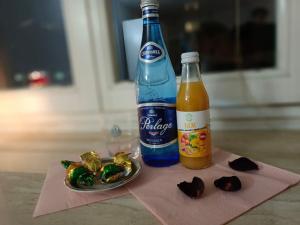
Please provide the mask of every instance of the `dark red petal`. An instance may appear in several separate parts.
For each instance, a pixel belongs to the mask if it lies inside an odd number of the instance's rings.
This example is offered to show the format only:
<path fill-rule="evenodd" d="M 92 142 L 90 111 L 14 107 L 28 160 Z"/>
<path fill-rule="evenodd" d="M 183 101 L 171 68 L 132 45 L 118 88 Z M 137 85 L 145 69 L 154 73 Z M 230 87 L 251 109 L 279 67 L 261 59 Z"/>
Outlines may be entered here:
<path fill-rule="evenodd" d="M 218 188 L 225 191 L 231 191 L 231 192 L 240 190 L 242 186 L 241 182 L 237 176 L 233 176 L 229 177 L 222 177 L 214 181 L 214 185 Z"/>
<path fill-rule="evenodd" d="M 249 159 L 245 157 L 241 157 L 239 158 L 234 160 L 230 162 L 228 162 L 229 166 L 233 169 L 238 171 L 242 171 L 257 170 L 259 169 L 257 164 L 252 161 Z"/>
<path fill-rule="evenodd" d="M 199 198 L 202 194 L 204 190 L 204 183 L 201 178 L 197 177 L 194 177 L 192 182 L 188 182 L 184 181 L 178 184 L 177 185 L 179 189 L 187 195 L 192 198 Z"/>

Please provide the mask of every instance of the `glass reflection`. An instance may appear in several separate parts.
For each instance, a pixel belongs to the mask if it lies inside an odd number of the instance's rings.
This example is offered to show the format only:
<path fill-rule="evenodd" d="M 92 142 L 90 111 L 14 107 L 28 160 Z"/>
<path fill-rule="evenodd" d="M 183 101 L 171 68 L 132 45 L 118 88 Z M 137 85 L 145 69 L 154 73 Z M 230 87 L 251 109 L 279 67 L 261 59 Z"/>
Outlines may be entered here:
<path fill-rule="evenodd" d="M 0 0 L 0 89 L 12 88 L 30 87 L 56 85 L 70 85 L 72 82 L 66 37 L 64 28 L 61 4 L 61 0 L 49 0 L 45 1 L 33 0 L 22 1 L 12 0 Z"/>
<path fill-rule="evenodd" d="M 180 57 L 180 53 L 188 51 L 198 51 L 200 55 L 202 71 L 206 73 L 211 73 L 229 71 L 244 69 L 252 69 L 271 68 L 276 67 L 276 0 L 191 0 L 187 1 L 173 0 L 160 1 L 160 19 L 168 51 L 176 74 L 180 74 L 181 70 Z M 135 58 L 135 56 L 126 56 L 127 52 L 125 52 L 124 43 L 120 36 L 123 36 L 122 24 L 126 23 L 126 27 L 130 27 L 130 22 L 137 23 L 134 19 L 140 17 L 139 0 L 112 0 L 109 4 L 111 3 L 112 21 L 117 49 L 116 52 L 122 73 L 121 79 L 134 79 L 133 74 L 124 75 L 124 71 L 128 72 L 126 66 L 130 67 L 125 58 Z M 128 30 L 129 35 L 131 33 L 137 34 L 137 30 L 132 31 Z M 127 68 L 131 72 L 132 68 Z"/>

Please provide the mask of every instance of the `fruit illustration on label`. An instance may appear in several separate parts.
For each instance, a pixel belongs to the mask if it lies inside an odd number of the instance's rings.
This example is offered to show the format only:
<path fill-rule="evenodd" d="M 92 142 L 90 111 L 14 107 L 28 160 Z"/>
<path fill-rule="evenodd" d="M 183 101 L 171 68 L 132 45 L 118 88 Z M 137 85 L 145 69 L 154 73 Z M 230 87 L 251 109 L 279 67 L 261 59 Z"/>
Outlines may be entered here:
<path fill-rule="evenodd" d="M 205 141 L 207 137 L 207 131 L 204 129 L 200 129 L 202 130 L 198 130 L 190 132 L 179 132 L 180 148 L 181 151 L 189 155 L 194 155 L 203 152 L 207 147 L 206 148 L 206 143 Z"/>
<path fill-rule="evenodd" d="M 207 135 L 206 136 L 206 132 L 205 134 L 204 132 L 200 134 L 200 137 L 199 135 L 200 140 L 205 140 Z"/>

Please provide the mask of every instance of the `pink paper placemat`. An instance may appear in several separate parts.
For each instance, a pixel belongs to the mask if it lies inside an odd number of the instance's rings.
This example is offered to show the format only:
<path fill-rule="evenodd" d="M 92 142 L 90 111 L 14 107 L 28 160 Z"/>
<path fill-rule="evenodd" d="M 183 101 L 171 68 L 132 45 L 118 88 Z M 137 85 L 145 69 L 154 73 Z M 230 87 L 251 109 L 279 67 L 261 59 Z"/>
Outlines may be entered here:
<path fill-rule="evenodd" d="M 169 225 L 218 225 L 226 223 L 244 213 L 250 209 L 267 200 L 291 186 L 297 184 L 300 180 L 300 175 L 289 172 L 272 166 L 257 162 L 260 170 L 251 172 L 241 172 L 235 171 L 228 167 L 227 163 L 239 157 L 236 155 L 216 149 L 213 155 L 214 165 L 206 169 L 200 170 L 188 170 L 179 164 L 168 168 L 155 168 L 144 166 L 143 171 L 136 181 L 127 186 L 130 192 L 140 201 L 144 204 L 146 208 L 154 214 L 162 224 Z M 205 183 L 205 191 L 200 199 L 191 199 L 178 189 L 177 184 L 183 181 L 191 181 L 194 176 L 201 177 Z M 242 189 L 237 192 L 225 192 L 216 188 L 213 183 L 215 179 L 225 176 L 235 176 L 239 177 L 242 183 Z"/>
<path fill-rule="evenodd" d="M 65 169 L 57 162 L 51 166 L 48 170 L 41 192 L 35 209 L 33 215 L 35 217 L 55 212 L 88 204 L 101 201 L 128 194 L 128 190 L 123 187 L 113 190 L 105 192 L 93 193 L 79 193 L 70 191 L 64 184 L 65 173 Z"/>

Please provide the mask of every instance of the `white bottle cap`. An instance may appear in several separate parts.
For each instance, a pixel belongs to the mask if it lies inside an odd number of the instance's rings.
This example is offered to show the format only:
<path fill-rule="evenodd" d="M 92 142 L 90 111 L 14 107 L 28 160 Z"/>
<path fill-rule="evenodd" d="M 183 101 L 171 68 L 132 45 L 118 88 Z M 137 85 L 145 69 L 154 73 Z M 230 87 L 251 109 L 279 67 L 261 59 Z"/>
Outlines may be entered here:
<path fill-rule="evenodd" d="M 187 53 L 182 53 L 181 56 L 181 63 L 199 63 L 199 53 L 197 52 L 185 52 Z"/>
<path fill-rule="evenodd" d="M 159 1 L 157 0 L 141 0 L 141 5 L 140 3 L 141 8 L 148 6 L 152 6 L 159 7 Z"/>

